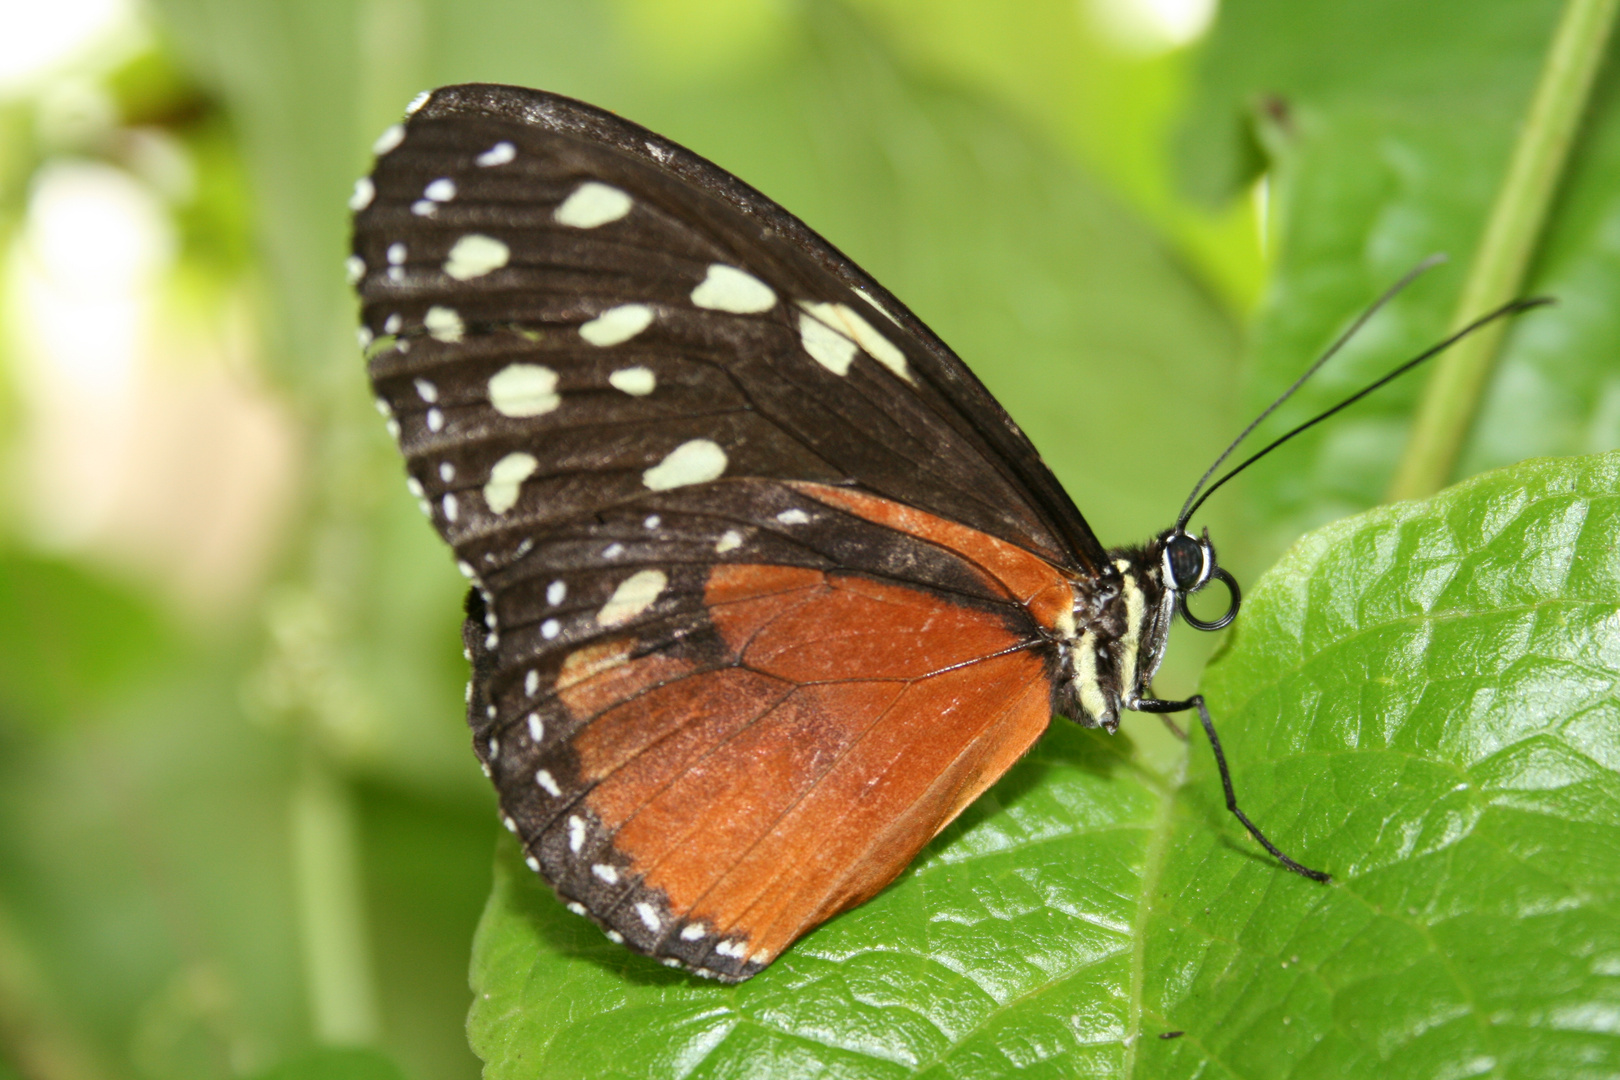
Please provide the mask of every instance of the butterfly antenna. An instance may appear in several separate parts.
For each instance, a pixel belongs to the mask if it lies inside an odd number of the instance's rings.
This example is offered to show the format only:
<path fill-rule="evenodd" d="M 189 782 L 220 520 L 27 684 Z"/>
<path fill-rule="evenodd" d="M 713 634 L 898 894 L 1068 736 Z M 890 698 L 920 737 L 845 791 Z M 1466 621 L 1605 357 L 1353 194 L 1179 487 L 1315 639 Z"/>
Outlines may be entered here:
<path fill-rule="evenodd" d="M 1479 318 L 1334 406 L 1283 434 L 1230 470 L 1208 487 L 1186 513 L 1182 523 L 1196 511 L 1211 494 L 1246 468 L 1284 443 L 1340 411 L 1496 320 L 1534 308 L 1549 305 L 1555 302 L 1551 297 L 1536 297 L 1511 301 Z"/>
<path fill-rule="evenodd" d="M 1204 499 L 1198 496 L 1206 483 L 1254 430 L 1289 398 L 1327 362 L 1342 349 L 1373 316 L 1422 274 L 1447 260 L 1445 253 L 1434 253 L 1418 263 L 1361 313 L 1295 382 L 1253 419 L 1214 461 L 1199 479 L 1188 496 L 1176 521 L 1176 529 L 1181 530 Z"/>

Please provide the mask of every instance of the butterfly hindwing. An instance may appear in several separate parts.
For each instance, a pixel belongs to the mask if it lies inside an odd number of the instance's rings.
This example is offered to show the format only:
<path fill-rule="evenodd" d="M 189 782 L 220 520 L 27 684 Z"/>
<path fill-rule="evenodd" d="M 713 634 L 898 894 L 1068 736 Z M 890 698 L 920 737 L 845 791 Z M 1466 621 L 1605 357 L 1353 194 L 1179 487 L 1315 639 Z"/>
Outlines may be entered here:
<path fill-rule="evenodd" d="M 377 170 L 357 188 L 353 260 L 373 386 L 404 451 L 412 487 L 474 584 L 465 634 L 474 669 L 468 708 L 476 745 L 529 861 L 571 905 L 638 950 L 722 979 L 746 978 L 828 915 L 874 894 L 1036 738 L 1051 714 L 1055 626 L 1073 630 L 1074 583 L 1102 566 L 1102 550 L 1022 434 L 966 368 L 886 292 L 790 215 L 706 161 L 606 112 L 537 91 L 471 85 L 441 90 L 379 143 Z"/>
<path fill-rule="evenodd" d="M 728 980 L 747 977 L 826 916 L 875 893 L 1041 733 L 1050 715 L 1051 650 L 1023 597 L 1067 589 L 1049 565 L 1019 548 L 905 508 L 886 518 L 894 503 L 813 485 L 739 480 L 659 497 L 645 519 L 610 513 L 594 528 L 543 533 L 524 556 L 492 574 L 466 628 L 475 674 L 469 702 L 476 745 L 500 792 L 503 812 L 530 860 L 569 902 L 637 949 Z"/>

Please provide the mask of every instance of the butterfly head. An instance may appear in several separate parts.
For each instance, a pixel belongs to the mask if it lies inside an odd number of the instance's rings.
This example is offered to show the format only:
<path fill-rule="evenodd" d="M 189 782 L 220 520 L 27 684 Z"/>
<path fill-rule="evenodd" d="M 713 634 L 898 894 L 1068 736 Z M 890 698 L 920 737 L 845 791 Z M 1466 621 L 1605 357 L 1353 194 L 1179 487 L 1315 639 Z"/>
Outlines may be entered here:
<path fill-rule="evenodd" d="M 1212 631 L 1223 629 L 1235 619 L 1241 602 L 1240 589 L 1231 575 L 1218 565 L 1214 548 L 1206 529 L 1201 537 L 1195 538 L 1180 528 L 1174 528 L 1160 535 L 1149 547 L 1150 553 L 1156 552 L 1159 560 L 1159 579 L 1189 625 L 1199 630 Z M 1220 580 L 1229 592 L 1229 603 L 1225 614 L 1212 621 L 1205 621 L 1192 614 L 1187 602 L 1189 596 L 1205 587 L 1213 580 Z"/>
<path fill-rule="evenodd" d="M 1090 599 L 1091 618 L 1078 621 L 1077 631 L 1066 652 L 1067 675 L 1058 709 L 1084 725 L 1116 730 L 1122 710 L 1135 708 L 1139 701 L 1152 697 L 1150 684 L 1164 656 L 1171 624 L 1178 609 L 1186 621 L 1197 629 L 1214 631 L 1226 627 L 1236 616 L 1240 600 L 1239 587 L 1217 561 L 1215 549 L 1207 534 L 1197 538 L 1178 528 L 1168 529 L 1144 546 L 1113 550 L 1100 595 Z M 1231 598 L 1226 612 L 1217 620 L 1204 621 L 1191 614 L 1186 599 L 1217 579 L 1227 586 Z"/>

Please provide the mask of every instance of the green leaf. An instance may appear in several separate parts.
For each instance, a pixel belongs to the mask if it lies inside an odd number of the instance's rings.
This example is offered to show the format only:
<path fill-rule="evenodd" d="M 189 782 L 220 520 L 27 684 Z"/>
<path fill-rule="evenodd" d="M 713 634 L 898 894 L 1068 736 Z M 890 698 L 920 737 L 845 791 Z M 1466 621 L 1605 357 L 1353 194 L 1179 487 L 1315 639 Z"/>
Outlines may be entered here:
<path fill-rule="evenodd" d="M 1481 477 L 1424 502 L 1384 507 L 1306 536 L 1253 590 L 1229 651 L 1208 669 L 1206 682 L 1248 811 L 1297 845 L 1296 856 L 1336 874 L 1322 889 L 1278 874 L 1224 819 L 1208 758 L 1196 752 L 1146 936 L 1144 1013 L 1188 1036 L 1172 1044 L 1143 1043 L 1143 1071 L 1152 1076 L 1608 1076 L 1620 1068 L 1615 1018 L 1620 1015 L 1620 693 L 1620 452 L 1591 458 L 1534 461 Z"/>
<path fill-rule="evenodd" d="M 1186 780 L 1160 777 L 1133 760 L 1130 743 L 1062 723 L 881 896 L 823 926 L 748 984 L 718 987 L 631 954 L 567 911 L 503 842 L 494 892 L 474 945 L 472 1038 L 490 1076 L 997 1076 L 1027 1068 L 1061 1076 L 1601 1076 L 1620 1070 L 1620 921 L 1620 694 L 1620 453 L 1595 458 L 1539 461 L 1488 475 L 1430 500 L 1373 511 L 1313 533 L 1254 588 L 1230 651 L 1209 671 L 1209 691 L 1246 808 L 1298 857 L 1336 874 L 1325 887 L 1280 871 L 1225 812 L 1207 752 L 1196 745 Z"/>
<path fill-rule="evenodd" d="M 477 998 L 468 1029 L 490 1077 L 720 1075 L 746 1064 L 752 1075 L 791 1075 L 906 1076 L 937 1064 L 946 1074 L 1058 1053 L 1074 1068 L 1112 1075 L 1123 1062 L 1132 965 L 1132 937 L 1147 850 L 1168 789 L 1120 755 L 1129 743 L 1061 723 L 986 796 L 978 800 L 889 890 L 817 931 L 749 983 L 726 988 L 660 966 L 607 941 L 595 926 L 567 912 L 544 883 L 524 867 L 512 842 L 501 845 L 495 891 L 475 942 L 473 983 Z"/>
<path fill-rule="evenodd" d="M 1447 330 L 1563 5 L 1555 0 L 1375 0 L 1355 5 L 1287 0 L 1231 0 L 1203 57 L 1201 94 L 1185 126 L 1189 179 L 1223 178 L 1225 191 L 1252 177 L 1256 141 L 1265 146 L 1272 204 L 1270 227 L 1277 253 L 1274 276 L 1254 336 L 1247 405 L 1255 411 L 1286 387 L 1368 302 L 1426 255 L 1441 250 L 1453 258 L 1371 323 L 1356 342 L 1268 424 L 1266 432 L 1284 431 L 1434 342 Z M 1620 374 L 1611 360 L 1620 341 L 1620 318 L 1611 302 L 1620 267 L 1612 237 L 1620 217 L 1620 81 L 1612 71 L 1598 83 L 1557 200 L 1545 224 L 1524 292 L 1556 297 L 1559 305 L 1523 316 L 1511 327 L 1456 474 L 1462 476 L 1536 455 L 1592 452 L 1620 446 Z M 1387 388 L 1289 446 L 1286 465 L 1270 461 L 1250 474 L 1262 550 L 1279 551 L 1304 529 L 1371 505 L 1385 496 L 1426 372 Z"/>

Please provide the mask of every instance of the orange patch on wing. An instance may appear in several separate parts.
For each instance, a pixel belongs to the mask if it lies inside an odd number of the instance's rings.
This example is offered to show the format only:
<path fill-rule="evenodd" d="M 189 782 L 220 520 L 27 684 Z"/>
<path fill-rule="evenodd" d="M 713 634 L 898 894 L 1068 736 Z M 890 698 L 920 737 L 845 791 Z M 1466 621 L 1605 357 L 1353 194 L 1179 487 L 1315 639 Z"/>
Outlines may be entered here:
<path fill-rule="evenodd" d="M 600 780 L 585 799 L 647 887 L 664 891 L 674 912 L 718 931 L 729 945 L 764 963 L 827 916 L 870 897 L 896 876 L 931 838 L 1008 768 L 1038 737 L 1051 719 L 1045 661 L 997 614 L 914 589 L 859 578 L 771 566 L 721 565 L 712 569 L 705 596 L 712 622 L 745 667 L 696 673 L 609 710 L 575 739 L 583 773 Z"/>
<path fill-rule="evenodd" d="M 712 607 L 739 602 L 766 599 L 817 587 L 825 583 L 825 575 L 819 570 L 767 564 L 733 565 L 720 564 L 713 568 L 705 587 L 705 606 Z"/>
<path fill-rule="evenodd" d="M 906 868 L 926 844 L 1007 769 L 1043 732 L 1050 718 L 1047 684 L 1040 659 L 1020 652 L 986 661 L 986 670 L 961 669 L 902 688 L 880 682 L 805 688 L 773 712 L 743 753 L 715 755 L 694 788 L 686 789 L 685 778 L 620 831 L 617 847 L 632 854 L 648 885 L 664 889 L 672 904 L 735 942 L 746 941 L 747 955 L 764 963 L 829 916 L 871 898 Z M 839 737 L 805 731 L 830 722 Z M 806 762 L 819 766 L 806 777 Z"/>
<path fill-rule="evenodd" d="M 1044 627 L 1053 628 L 1073 626 L 1073 593 L 1058 569 L 1041 557 L 991 535 L 892 500 L 847 489 L 805 482 L 792 482 L 790 486 L 819 501 L 881 525 L 924 539 L 965 557 L 1025 607 Z"/>
<path fill-rule="evenodd" d="M 941 596 L 906 587 L 852 576 L 822 576 L 820 587 L 778 594 L 756 601 L 717 605 L 712 598 L 717 593 L 736 594 L 733 579 L 749 580 L 772 568 L 723 564 L 712 569 L 706 596 L 712 622 L 748 667 L 798 683 L 859 679 L 912 679 L 1014 647 L 1022 642 L 996 614 L 956 604 Z"/>
<path fill-rule="evenodd" d="M 639 698 L 606 711 L 576 737 L 573 743 L 584 779 L 598 781 L 587 802 L 608 829 L 616 829 L 739 730 L 773 710 L 794 688 L 754 672 L 731 668 L 697 674 L 651 691 Z"/>
<path fill-rule="evenodd" d="M 630 855 L 648 884 L 665 890 L 677 910 L 689 908 L 724 872 L 767 833 L 773 826 L 863 734 L 877 716 L 902 694 L 903 687 L 889 683 L 851 683 L 833 687 L 801 687 L 738 728 L 633 814 L 621 827 L 614 846 Z M 594 792 L 589 804 L 596 809 Z"/>
<path fill-rule="evenodd" d="M 912 686 L 853 752 L 698 903 L 698 909 L 727 913 L 735 926 L 748 929 L 751 949 L 774 957 L 812 926 L 873 896 L 903 871 L 931 839 L 991 785 L 1038 739 L 1050 720 L 1049 691 L 1040 662 L 1027 654 L 1013 654 L 986 662 L 987 670 L 962 669 Z"/>
<path fill-rule="evenodd" d="M 576 718 L 589 717 L 645 690 L 693 670 L 692 663 L 657 653 L 633 659 L 634 638 L 623 638 L 582 646 L 566 658 L 555 683 L 557 695 Z"/>

